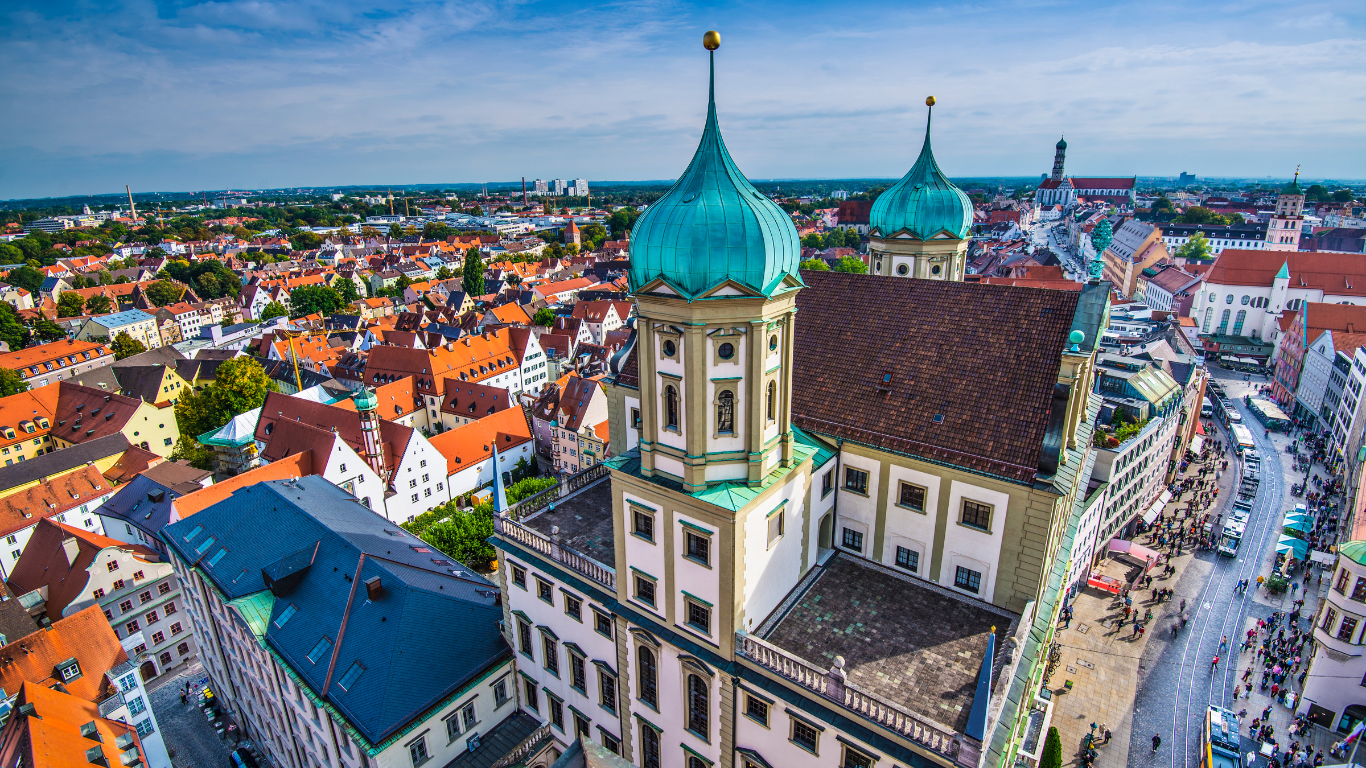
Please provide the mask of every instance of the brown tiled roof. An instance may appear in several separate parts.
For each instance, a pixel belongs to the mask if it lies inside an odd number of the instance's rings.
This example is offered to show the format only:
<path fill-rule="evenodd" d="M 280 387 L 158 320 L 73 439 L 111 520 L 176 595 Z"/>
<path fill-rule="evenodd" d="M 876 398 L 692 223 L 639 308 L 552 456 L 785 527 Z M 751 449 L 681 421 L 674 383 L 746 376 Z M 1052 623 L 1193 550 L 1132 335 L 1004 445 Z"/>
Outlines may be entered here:
<path fill-rule="evenodd" d="M 847 200 L 840 203 L 837 216 L 839 224 L 844 225 L 869 224 L 873 201 L 863 200 L 857 200 L 851 201 Z"/>
<path fill-rule="evenodd" d="M 158 558 L 155 552 L 145 547 L 123 543 L 83 529 L 44 519 L 39 522 L 10 575 L 9 584 L 16 594 L 21 595 L 47 586 L 46 609 L 47 616 L 60 616 L 69 605 L 83 595 L 89 579 L 88 568 L 102 550 L 110 547 L 126 550 L 145 562 L 155 562 Z M 76 556 L 74 562 L 68 560 L 64 544 L 67 539 L 76 539 Z"/>
<path fill-rule="evenodd" d="M 40 520 L 79 506 L 110 492 L 112 487 L 95 466 L 91 464 L 57 477 L 46 479 L 41 483 L 8 495 L 0 500 L 0 536 L 6 536 L 34 525 Z"/>
<path fill-rule="evenodd" d="M 1321 290 L 1330 295 L 1366 296 L 1366 262 L 1360 254 L 1226 249 L 1219 254 L 1206 276 L 1206 282 L 1218 285 L 1272 286 L 1275 276 L 1283 265 L 1288 265 L 1291 288 L 1309 288 Z"/>
<path fill-rule="evenodd" d="M 1314 302 L 1305 304 L 1304 309 L 1305 314 L 1304 322 L 1311 331 L 1310 336 L 1311 341 L 1326 330 L 1354 333 L 1366 332 L 1366 306 Z"/>
<path fill-rule="evenodd" d="M 78 385 L 67 381 L 61 381 L 57 408 L 51 436 L 72 443 L 79 443 L 121 432 L 143 403 L 141 399 L 106 392 L 100 389 Z"/>
<path fill-rule="evenodd" d="M 32 704 L 37 717 L 17 717 L 10 728 L 21 732 L 16 738 L 6 738 L 0 745 L 0 759 L 7 765 L 22 765 L 37 768 L 87 768 L 96 762 L 91 759 L 96 753 L 106 766 L 122 765 L 124 750 L 120 749 L 117 742 L 120 737 L 129 736 L 143 758 L 138 764 L 145 762 L 146 756 L 135 728 L 124 723 L 100 717 L 98 704 L 51 688 L 25 682 L 14 705 Z M 92 723 L 99 738 L 88 736 L 81 729 Z"/>
<path fill-rule="evenodd" d="M 70 694 L 88 701 L 99 701 L 114 690 L 105 684 L 104 675 L 129 659 L 99 606 L 93 606 L 53 622 L 51 627 L 20 638 L 11 638 L 8 644 L 0 648 L 0 688 L 9 691 L 17 691 L 23 683 L 28 682 L 48 687 L 58 682 L 56 668 L 59 663 L 74 657 L 79 662 L 82 676 L 65 685 Z"/>
<path fill-rule="evenodd" d="M 262 455 L 276 460 L 310 449 L 312 445 L 296 432 L 288 432 L 287 440 L 282 434 L 281 448 L 272 446 L 278 423 L 291 421 L 311 426 L 322 432 L 333 432 L 358 454 L 364 457 L 364 451 L 359 414 L 355 411 L 270 392 L 264 402 L 255 435 L 256 440 L 268 444 Z M 397 459 L 404 454 L 415 430 L 389 420 L 380 412 L 380 436 L 390 477 L 382 478 L 387 484 L 397 469 Z M 325 461 L 326 454 L 317 452 L 320 461 Z M 286 449 L 292 445 L 294 450 Z"/>
<path fill-rule="evenodd" d="M 793 411 L 795 423 L 803 429 L 1024 482 L 1032 482 L 1037 471 L 1063 351 L 1081 295 L 1076 292 L 824 272 L 802 272 L 808 287 L 799 293 L 794 356 Z"/>
<path fill-rule="evenodd" d="M 467 418 L 476 419 L 507 409 L 511 406 L 509 391 L 505 388 L 462 382 L 454 378 L 448 378 L 445 382 L 445 394 L 440 411 Z"/>

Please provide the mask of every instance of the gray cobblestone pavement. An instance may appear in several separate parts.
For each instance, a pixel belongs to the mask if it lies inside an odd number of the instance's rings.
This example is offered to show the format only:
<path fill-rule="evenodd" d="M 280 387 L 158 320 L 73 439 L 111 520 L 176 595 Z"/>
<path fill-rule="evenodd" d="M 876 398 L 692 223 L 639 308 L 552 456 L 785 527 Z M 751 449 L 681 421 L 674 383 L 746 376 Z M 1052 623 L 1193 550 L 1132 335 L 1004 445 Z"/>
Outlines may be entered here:
<path fill-rule="evenodd" d="M 196 662 L 174 675 L 165 676 L 157 681 L 158 687 L 149 693 L 149 697 L 174 768 L 226 768 L 230 765 L 229 756 L 234 747 L 232 740 L 220 738 L 214 726 L 195 703 L 197 692 L 188 704 L 181 704 L 180 694 L 187 682 L 196 683 L 205 677 L 202 665 Z"/>

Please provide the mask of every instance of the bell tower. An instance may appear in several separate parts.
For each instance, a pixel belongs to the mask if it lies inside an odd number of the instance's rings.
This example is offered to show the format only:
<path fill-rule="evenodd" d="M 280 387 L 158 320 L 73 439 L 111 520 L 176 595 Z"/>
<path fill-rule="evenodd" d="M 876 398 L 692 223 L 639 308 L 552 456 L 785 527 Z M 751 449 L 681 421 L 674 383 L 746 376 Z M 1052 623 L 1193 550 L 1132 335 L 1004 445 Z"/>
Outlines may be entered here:
<path fill-rule="evenodd" d="M 1303 223 L 1303 212 L 1306 194 L 1298 184 L 1298 167 L 1291 183 L 1279 192 L 1275 211 L 1269 221 L 1266 236 L 1266 249 L 1277 251 L 1297 251 Z"/>
<path fill-rule="evenodd" d="M 1059 142 L 1056 144 L 1055 159 L 1052 170 L 1051 179 L 1056 182 L 1061 182 L 1064 176 L 1064 168 L 1065 156 L 1067 145 L 1064 138 L 1060 138 Z"/>

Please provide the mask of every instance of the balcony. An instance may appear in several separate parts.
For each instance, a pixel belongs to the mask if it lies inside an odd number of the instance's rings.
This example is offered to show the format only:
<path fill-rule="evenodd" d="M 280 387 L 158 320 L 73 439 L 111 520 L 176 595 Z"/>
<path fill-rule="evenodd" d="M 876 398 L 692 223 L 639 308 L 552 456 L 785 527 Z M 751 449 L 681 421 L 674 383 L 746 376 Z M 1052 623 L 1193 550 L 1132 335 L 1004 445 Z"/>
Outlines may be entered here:
<path fill-rule="evenodd" d="M 611 591 L 615 591 L 615 569 L 606 563 L 615 563 L 610 475 L 606 465 L 595 465 L 534 496 L 525 499 L 494 519 L 495 534 L 534 551 L 584 576 Z"/>

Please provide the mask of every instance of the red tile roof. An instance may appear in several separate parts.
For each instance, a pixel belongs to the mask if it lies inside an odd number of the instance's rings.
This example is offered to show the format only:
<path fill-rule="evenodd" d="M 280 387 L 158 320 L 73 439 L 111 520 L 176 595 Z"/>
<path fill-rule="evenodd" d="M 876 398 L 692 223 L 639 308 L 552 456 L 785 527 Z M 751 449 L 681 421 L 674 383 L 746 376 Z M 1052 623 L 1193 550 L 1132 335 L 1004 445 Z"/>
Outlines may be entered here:
<path fill-rule="evenodd" d="M 490 457 L 492 453 L 492 446 L 495 441 L 500 452 L 507 452 L 532 439 L 522 408 L 509 408 L 502 411 L 437 435 L 430 439 L 430 443 L 446 457 L 448 463 L 447 472 L 450 475 Z"/>
<path fill-rule="evenodd" d="M 1275 276 L 1283 265 L 1288 265 L 1291 288 L 1308 288 L 1320 290 L 1331 295 L 1366 296 L 1366 259 L 1361 259 L 1361 254 L 1227 249 L 1219 254 L 1206 276 L 1206 282 L 1217 285 L 1273 286 Z"/>
<path fill-rule="evenodd" d="M 100 389 L 76 384 L 69 381 L 61 381 L 55 419 L 51 436 L 71 443 L 80 443 L 121 432 L 143 403 L 141 399 L 108 392 Z"/>
<path fill-rule="evenodd" d="M 135 728 L 124 723 L 100 717 L 98 704 L 51 688 L 25 682 L 14 705 L 32 704 L 36 716 L 12 716 L 0 745 L 0 760 L 6 765 L 21 765 L 27 768 L 89 768 L 92 764 L 90 749 L 102 751 L 103 766 L 120 766 L 124 764 L 122 756 L 135 746 L 141 758 L 137 765 L 146 765 L 146 756 Z M 119 749 L 118 738 L 129 736 L 132 741 L 127 748 Z M 82 731 L 82 727 L 94 723 L 96 734 L 88 735 Z"/>
<path fill-rule="evenodd" d="M 87 701 L 98 702 L 116 690 L 105 682 L 106 673 L 127 661 L 128 657 L 99 606 L 93 606 L 53 622 L 52 626 L 21 638 L 14 638 L 0 649 L 0 688 L 15 692 L 26 682 L 48 687 L 58 682 L 56 666 L 61 662 L 75 658 L 80 665 L 82 677 L 64 684 L 70 694 Z"/>
<path fill-rule="evenodd" d="M 88 503 L 112 491 L 112 486 L 92 463 L 75 470 L 6 496 L 0 500 L 0 536 L 6 536 L 34 525 L 40 520 Z"/>
<path fill-rule="evenodd" d="M 115 548 L 127 551 L 144 562 L 153 562 L 160 558 L 154 551 L 142 546 L 128 544 L 75 527 L 44 519 L 39 521 L 10 575 L 9 585 L 18 596 L 47 586 L 46 612 L 49 617 L 62 615 L 65 609 L 84 594 L 90 577 L 87 570 L 101 551 L 107 548 Z M 67 539 L 75 539 L 77 551 L 74 562 L 68 559 L 64 543 Z"/>

